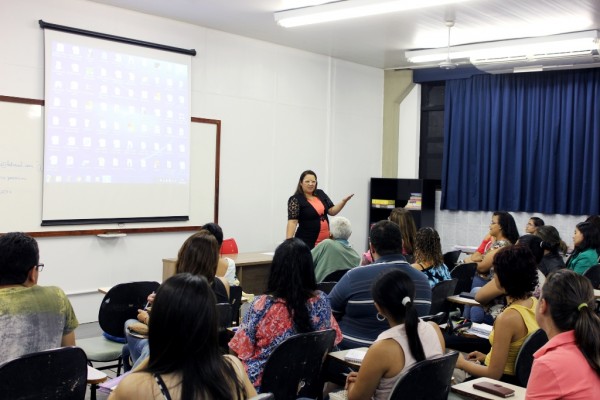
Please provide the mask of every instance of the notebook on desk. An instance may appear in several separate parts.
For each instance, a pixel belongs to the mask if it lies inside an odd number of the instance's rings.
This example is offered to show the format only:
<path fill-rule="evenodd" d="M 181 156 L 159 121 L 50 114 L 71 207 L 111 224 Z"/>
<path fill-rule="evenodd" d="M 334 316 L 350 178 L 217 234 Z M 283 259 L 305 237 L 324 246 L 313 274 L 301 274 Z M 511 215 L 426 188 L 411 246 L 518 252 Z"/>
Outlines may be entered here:
<path fill-rule="evenodd" d="M 361 349 L 351 349 L 345 354 L 344 359 L 346 361 L 358 364 L 362 363 L 363 360 L 366 354 L 366 351 Z"/>
<path fill-rule="evenodd" d="M 123 378 L 127 376 L 131 372 L 126 372 L 117 377 L 104 382 L 98 385 L 98 391 L 109 394 L 114 390 Z"/>

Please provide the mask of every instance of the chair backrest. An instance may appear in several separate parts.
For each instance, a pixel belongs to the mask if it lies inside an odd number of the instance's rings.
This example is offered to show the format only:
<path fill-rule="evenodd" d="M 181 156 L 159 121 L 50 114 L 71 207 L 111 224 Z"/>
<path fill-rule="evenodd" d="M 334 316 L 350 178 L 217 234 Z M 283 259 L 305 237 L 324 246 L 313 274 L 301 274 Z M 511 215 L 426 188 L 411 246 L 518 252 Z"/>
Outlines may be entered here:
<path fill-rule="evenodd" d="M 451 270 L 450 274 L 452 278 L 456 278 L 458 281 L 453 294 L 459 294 L 462 292 L 470 292 L 474 276 L 476 272 L 477 263 L 466 263 L 458 265 Z"/>
<path fill-rule="evenodd" d="M 548 342 L 548 338 L 546 334 L 542 329 L 538 329 L 527 337 L 520 349 L 515 362 L 515 373 L 519 386 L 526 387 L 530 375 L 533 362 L 533 354 L 545 344 Z"/>
<path fill-rule="evenodd" d="M 432 289 L 432 294 L 431 303 L 430 314 L 436 314 L 443 311 L 447 311 L 445 306 L 447 301 L 446 298 L 449 296 L 454 294 L 455 289 L 459 279 L 453 278 L 454 279 L 438 282 Z"/>
<path fill-rule="evenodd" d="M 99 325 L 103 331 L 115 337 L 124 338 L 124 323 L 129 319 L 136 319 L 138 313 L 137 309 L 143 309 L 147 302 L 147 297 L 159 287 L 159 283 L 150 281 L 142 281 L 119 284 L 112 287 L 105 296 L 101 304 L 98 316 Z"/>
<path fill-rule="evenodd" d="M 242 298 L 242 293 L 243 291 L 241 286 L 230 286 L 230 293 L 229 298 L 231 306 L 231 312 L 232 324 L 240 324 L 240 310 Z"/>
<path fill-rule="evenodd" d="M 231 318 L 232 311 L 232 307 L 230 303 L 217 303 L 216 305 L 219 322 L 219 329 L 225 329 L 232 326 L 232 316 Z"/>
<path fill-rule="evenodd" d="M 327 294 L 329 294 L 333 288 L 337 283 L 338 282 L 325 281 L 323 282 L 317 283 L 317 289 Z"/>
<path fill-rule="evenodd" d="M 455 351 L 451 351 L 438 357 L 421 361 L 415 364 L 402 374 L 392 390 L 388 400 L 412 399 L 410 400 L 446 400 L 450 390 L 452 375 L 459 354 Z"/>
<path fill-rule="evenodd" d="M 594 289 L 600 289 L 600 264 L 596 264 L 588 269 L 584 272 L 583 276 L 587 277 L 591 282 Z"/>
<path fill-rule="evenodd" d="M 5 399 L 36 400 L 44 399 L 53 400 L 83 400 L 85 397 L 87 381 L 87 359 L 83 350 L 77 347 L 65 347 L 28 354 L 9 361 L 0 366 L 0 398 Z"/>
<path fill-rule="evenodd" d="M 261 392 L 272 392 L 275 399 L 295 399 L 299 397 L 305 397 L 316 398 L 322 393 L 323 383 L 321 379 L 321 371 L 323 362 L 327 354 L 333 346 L 335 338 L 335 332 L 332 328 L 328 330 L 297 334 L 288 338 L 276 347 L 267 360 L 264 369 L 261 387 Z"/>
<path fill-rule="evenodd" d="M 224 239 L 222 243 L 220 253 L 223 254 L 237 254 L 238 252 L 238 247 L 236 242 L 234 238 L 227 238 L 229 239 Z"/>
<path fill-rule="evenodd" d="M 460 256 L 461 252 L 460 250 L 456 250 L 454 251 L 450 251 L 443 254 L 443 260 L 445 265 L 450 269 L 454 268 Z"/>
<path fill-rule="evenodd" d="M 347 269 L 339 269 L 332 272 L 323 278 L 322 282 L 337 282 L 350 270 L 346 268 Z"/>

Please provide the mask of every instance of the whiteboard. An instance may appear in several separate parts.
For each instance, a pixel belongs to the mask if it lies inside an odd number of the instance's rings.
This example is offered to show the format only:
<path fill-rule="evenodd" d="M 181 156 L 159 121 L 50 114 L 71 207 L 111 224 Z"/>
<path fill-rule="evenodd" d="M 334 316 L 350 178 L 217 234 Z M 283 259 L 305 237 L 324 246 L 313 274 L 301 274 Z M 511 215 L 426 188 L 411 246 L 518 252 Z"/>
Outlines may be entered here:
<path fill-rule="evenodd" d="M 0 232 L 19 231 L 28 232 L 35 236 L 51 236 L 91 234 L 118 232 L 151 232 L 193 230 L 206 223 L 218 220 L 218 197 L 220 134 L 220 121 L 200 118 L 192 118 L 191 129 L 191 163 L 190 220 L 185 222 L 141 223 L 41 227 L 42 210 L 43 148 L 43 116 L 44 108 L 40 100 L 23 99 L 0 96 L 0 120 L 2 124 L 0 139 Z"/>

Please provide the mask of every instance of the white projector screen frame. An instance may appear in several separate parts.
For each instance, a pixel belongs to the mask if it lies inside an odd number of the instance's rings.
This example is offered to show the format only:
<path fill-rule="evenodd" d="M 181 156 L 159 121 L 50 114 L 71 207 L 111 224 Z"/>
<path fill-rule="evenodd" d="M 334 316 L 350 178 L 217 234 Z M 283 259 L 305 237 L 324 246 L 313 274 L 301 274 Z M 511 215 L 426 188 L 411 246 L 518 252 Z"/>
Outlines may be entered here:
<path fill-rule="evenodd" d="M 184 221 L 190 218 L 190 168 L 191 56 L 187 55 L 46 29 L 45 33 L 46 53 L 46 103 L 42 225 L 63 225 L 116 222 L 171 221 Z"/>

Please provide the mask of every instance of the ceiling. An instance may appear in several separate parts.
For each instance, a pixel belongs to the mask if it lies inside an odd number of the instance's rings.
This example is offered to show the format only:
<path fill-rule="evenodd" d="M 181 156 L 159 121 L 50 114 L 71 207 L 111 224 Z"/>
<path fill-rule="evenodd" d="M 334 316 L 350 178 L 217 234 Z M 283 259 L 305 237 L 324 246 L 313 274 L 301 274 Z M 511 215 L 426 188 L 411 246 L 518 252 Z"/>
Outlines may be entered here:
<path fill-rule="evenodd" d="M 403 50 L 442 47 L 447 45 L 447 29 L 444 22 L 447 17 L 454 15 L 455 25 L 452 29 L 451 40 L 453 45 L 581 31 L 600 28 L 600 0 L 472 0 L 451 6 L 442 6 L 391 14 L 292 28 L 284 28 L 277 25 L 273 17 L 274 12 L 291 8 L 290 2 L 300 0 L 91 0 L 96 2 L 190 23 L 214 29 L 325 55 L 383 69 L 404 68 L 408 66 L 403 54 Z"/>

